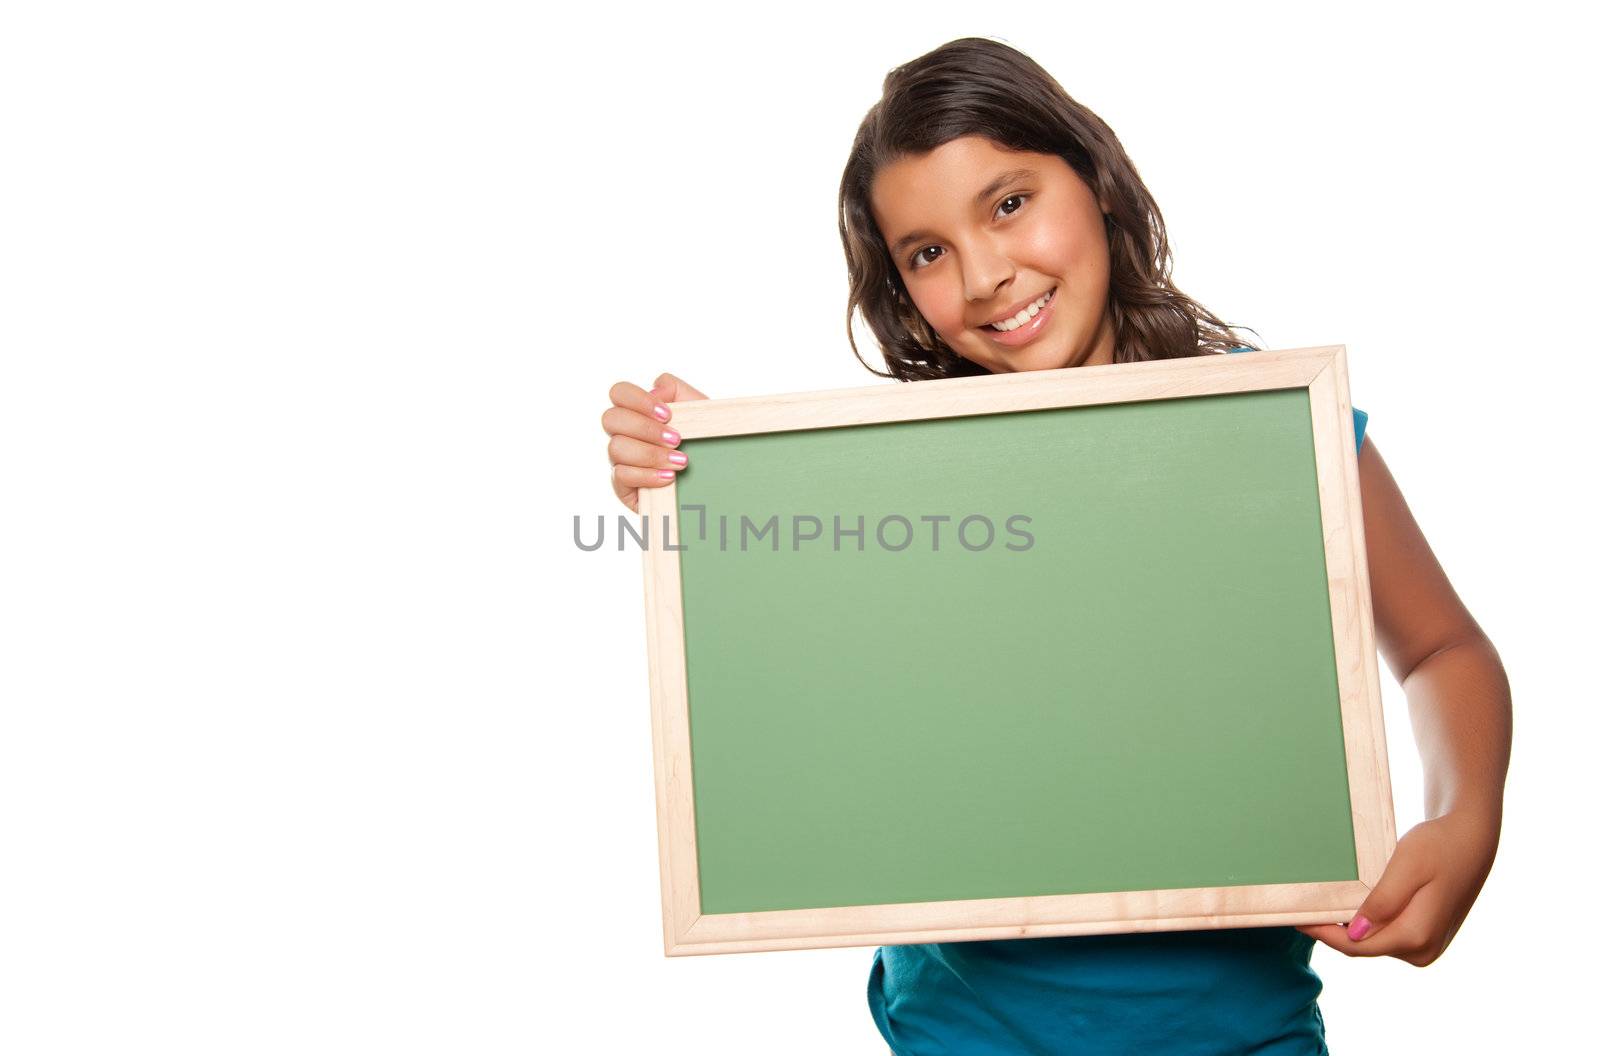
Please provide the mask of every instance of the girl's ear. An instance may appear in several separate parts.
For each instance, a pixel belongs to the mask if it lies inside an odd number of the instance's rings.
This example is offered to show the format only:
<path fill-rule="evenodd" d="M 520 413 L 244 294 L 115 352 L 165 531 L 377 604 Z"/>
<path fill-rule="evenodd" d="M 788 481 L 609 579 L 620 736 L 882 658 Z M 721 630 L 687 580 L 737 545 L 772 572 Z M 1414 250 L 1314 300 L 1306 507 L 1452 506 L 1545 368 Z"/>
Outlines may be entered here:
<path fill-rule="evenodd" d="M 1108 215 L 1111 211 L 1111 207 L 1108 201 L 1108 189 L 1103 185 L 1102 181 L 1097 178 L 1091 186 L 1091 188 L 1095 193 L 1099 210 L 1104 214 Z"/>

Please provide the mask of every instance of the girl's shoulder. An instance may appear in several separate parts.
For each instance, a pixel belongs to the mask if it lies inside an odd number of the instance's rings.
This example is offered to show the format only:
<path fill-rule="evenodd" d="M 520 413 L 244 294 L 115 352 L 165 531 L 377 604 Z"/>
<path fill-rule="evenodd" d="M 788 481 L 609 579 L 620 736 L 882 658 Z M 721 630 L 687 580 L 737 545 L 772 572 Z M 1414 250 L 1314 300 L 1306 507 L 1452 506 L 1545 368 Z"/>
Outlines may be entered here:
<path fill-rule="evenodd" d="M 1367 412 L 1352 406 L 1356 452 L 1360 453 L 1368 418 Z M 1234 353 L 1250 351 L 1246 346 L 1228 348 L 1228 353 Z"/>

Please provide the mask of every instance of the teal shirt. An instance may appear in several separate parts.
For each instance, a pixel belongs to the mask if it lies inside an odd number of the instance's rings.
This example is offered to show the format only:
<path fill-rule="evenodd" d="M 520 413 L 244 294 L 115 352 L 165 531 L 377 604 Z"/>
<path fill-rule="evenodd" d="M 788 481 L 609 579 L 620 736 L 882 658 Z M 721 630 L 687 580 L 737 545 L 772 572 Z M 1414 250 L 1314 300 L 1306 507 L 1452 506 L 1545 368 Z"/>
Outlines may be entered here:
<path fill-rule="evenodd" d="M 1315 941 L 1290 926 L 889 946 L 876 950 L 868 983 L 868 1003 L 879 1031 L 897 1056 L 1023 1056 L 1027 1054 L 1069 1054 L 1073 1056 L 1150 1056 L 1251 1053 L 1255 1056 L 1322 1056 L 1327 1050 L 1318 999 L 1323 984 L 1309 963 Z M 1355 442 L 1359 454 L 1368 415 L 1354 408 Z"/>

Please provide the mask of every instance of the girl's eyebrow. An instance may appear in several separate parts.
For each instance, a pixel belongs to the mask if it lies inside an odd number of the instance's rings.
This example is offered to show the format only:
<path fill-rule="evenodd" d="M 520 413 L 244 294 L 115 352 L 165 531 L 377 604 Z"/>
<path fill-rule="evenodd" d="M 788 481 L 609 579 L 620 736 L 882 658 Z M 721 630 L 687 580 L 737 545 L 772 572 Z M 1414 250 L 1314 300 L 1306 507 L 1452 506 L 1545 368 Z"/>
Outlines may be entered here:
<path fill-rule="evenodd" d="M 982 205 L 984 201 L 1004 186 L 1014 180 L 1037 179 L 1039 175 L 1037 171 L 1025 168 L 1018 168 L 1000 173 L 973 197 L 972 202 L 974 209 Z M 911 243 L 924 238 L 932 237 L 928 231 L 918 230 L 906 234 L 896 241 L 891 250 L 892 255 L 897 256 Z"/>

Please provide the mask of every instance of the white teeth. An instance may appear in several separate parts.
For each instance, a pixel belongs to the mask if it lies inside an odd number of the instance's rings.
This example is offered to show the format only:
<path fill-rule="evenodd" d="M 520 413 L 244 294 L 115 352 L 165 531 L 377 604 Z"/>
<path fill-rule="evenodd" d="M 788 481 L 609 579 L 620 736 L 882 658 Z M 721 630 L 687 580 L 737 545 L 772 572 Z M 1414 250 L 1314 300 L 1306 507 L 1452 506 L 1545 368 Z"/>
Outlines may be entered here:
<path fill-rule="evenodd" d="M 1055 291 L 1051 290 L 1010 319 L 992 324 L 993 328 L 1002 332 L 1008 332 L 1016 329 L 1035 317 L 1038 313 L 1052 297 Z"/>

